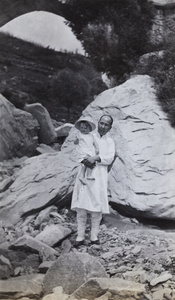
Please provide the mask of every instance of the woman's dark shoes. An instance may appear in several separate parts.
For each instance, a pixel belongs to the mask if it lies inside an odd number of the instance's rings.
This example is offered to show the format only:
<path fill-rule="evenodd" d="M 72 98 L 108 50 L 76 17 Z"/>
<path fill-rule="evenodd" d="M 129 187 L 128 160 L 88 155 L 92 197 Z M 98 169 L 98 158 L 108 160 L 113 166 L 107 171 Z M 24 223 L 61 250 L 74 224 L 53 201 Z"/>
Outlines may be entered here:
<path fill-rule="evenodd" d="M 91 241 L 91 245 L 100 245 L 100 242 L 98 238 L 97 240 L 93 241 Z"/>
<path fill-rule="evenodd" d="M 77 248 L 82 245 L 84 245 L 84 240 L 80 241 L 75 241 L 73 244 L 74 247 Z"/>
<path fill-rule="evenodd" d="M 84 241 L 86 240 L 81 240 L 83 241 L 74 241 L 73 246 L 75 248 L 79 248 L 77 247 L 85 245 L 88 246 L 89 244 L 89 243 L 87 244 L 88 243 Z M 99 239 L 98 239 L 94 241 L 90 241 L 90 246 L 91 245 L 100 245 L 100 243 Z"/>

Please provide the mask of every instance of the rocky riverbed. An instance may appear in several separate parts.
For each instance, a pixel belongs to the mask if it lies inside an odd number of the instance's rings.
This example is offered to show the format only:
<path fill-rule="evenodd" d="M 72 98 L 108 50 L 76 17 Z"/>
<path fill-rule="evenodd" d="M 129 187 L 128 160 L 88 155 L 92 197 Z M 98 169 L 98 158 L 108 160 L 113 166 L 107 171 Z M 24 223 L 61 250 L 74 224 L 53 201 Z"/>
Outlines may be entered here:
<path fill-rule="evenodd" d="M 19 300 L 66 300 L 85 299 L 92 300 L 96 299 L 103 300 L 175 300 L 175 230 L 171 229 L 164 230 L 157 227 L 140 224 L 136 219 L 124 218 L 111 209 L 111 214 L 103 217 L 99 233 L 100 245 L 91 245 L 89 241 L 90 225 L 90 217 L 88 220 L 85 244 L 77 249 L 73 245 L 76 235 L 76 215 L 68 208 L 59 209 L 54 205 L 27 216 L 14 226 L 8 222 L 0 221 L 0 300 Z M 0 184 L 1 193 L 16 176 L 25 158 L 14 159 L 0 163 L 1 186 Z"/>
<path fill-rule="evenodd" d="M 72 246 L 76 236 L 76 218 L 75 213 L 66 208 L 59 211 L 55 207 L 51 207 L 46 210 L 32 216 L 28 216 L 26 220 L 17 227 L 13 227 L 9 225 L 1 224 L 0 265 L 0 299 L 41 299 L 45 300 L 90 299 L 109 300 L 128 299 L 145 299 L 152 300 L 175 299 L 175 232 L 151 227 L 147 227 L 137 223 L 137 221 L 124 218 L 114 213 L 110 215 L 105 215 L 102 222 L 99 235 L 100 245 L 90 245 L 89 239 L 90 225 L 90 219 L 88 221 L 85 244 L 77 249 Z M 59 269 L 64 279 L 63 290 L 60 286 L 54 288 L 52 292 L 46 289 L 44 294 L 42 289 L 43 287 L 44 278 L 49 276 L 51 281 L 53 281 L 49 271 L 57 262 L 62 257 L 66 255 L 73 255 L 73 260 L 70 264 L 76 264 L 72 268 L 77 268 L 76 254 L 88 254 L 91 260 L 94 258 L 98 261 L 105 272 L 105 276 L 107 281 L 111 280 L 115 284 L 112 288 L 108 286 L 103 289 L 97 279 L 98 285 L 98 297 L 92 295 L 80 293 L 81 297 L 76 298 L 76 293 L 70 294 L 65 292 L 67 288 L 67 273 L 70 266 L 63 260 Z M 36 246 L 25 239 L 26 236 L 36 241 L 38 235 L 42 233 L 46 228 L 50 228 L 50 233 L 45 232 L 45 243 L 50 244 L 49 252 L 43 251 L 42 244 L 36 251 Z M 29 287 L 34 279 L 36 290 L 36 281 L 42 283 L 42 288 L 37 291 L 20 287 L 27 280 Z M 128 287 L 123 288 L 123 298 L 117 294 L 116 289 L 123 286 L 126 281 Z M 62 231 L 54 233 L 53 226 L 58 226 Z M 51 246 L 51 237 L 54 234 L 55 244 Z M 76 278 L 72 277 L 71 281 L 76 281 L 80 273 L 76 274 Z M 139 284 L 139 291 L 132 292 L 133 287 L 137 290 L 137 284 Z M 115 280 L 121 280 L 118 285 Z M 63 227 L 65 229 L 63 237 Z M 15 279 L 15 289 L 13 285 Z M 39 279 L 34 276 L 40 276 Z M 83 272 L 81 270 L 75 272 Z"/>

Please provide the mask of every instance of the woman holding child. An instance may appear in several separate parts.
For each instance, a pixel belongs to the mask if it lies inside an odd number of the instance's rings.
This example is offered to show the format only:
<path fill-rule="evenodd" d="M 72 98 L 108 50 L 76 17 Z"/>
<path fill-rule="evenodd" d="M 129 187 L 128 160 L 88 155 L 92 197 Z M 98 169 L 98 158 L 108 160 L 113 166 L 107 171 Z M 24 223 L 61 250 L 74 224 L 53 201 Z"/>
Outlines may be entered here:
<path fill-rule="evenodd" d="M 76 122 L 75 127 L 80 130 L 78 149 L 81 165 L 76 180 L 73 193 L 71 209 L 77 211 L 77 236 L 74 247 L 78 247 L 84 243 L 85 233 L 87 218 L 87 213 L 91 213 L 91 231 L 90 238 L 91 244 L 99 244 L 98 236 L 99 228 L 103 213 L 109 213 L 109 208 L 107 191 L 108 173 L 108 166 L 113 162 L 115 154 L 115 147 L 114 142 L 108 133 L 112 126 L 113 120 L 110 115 L 104 115 L 99 119 L 97 131 L 93 131 L 96 125 L 87 117 L 85 117 Z"/>

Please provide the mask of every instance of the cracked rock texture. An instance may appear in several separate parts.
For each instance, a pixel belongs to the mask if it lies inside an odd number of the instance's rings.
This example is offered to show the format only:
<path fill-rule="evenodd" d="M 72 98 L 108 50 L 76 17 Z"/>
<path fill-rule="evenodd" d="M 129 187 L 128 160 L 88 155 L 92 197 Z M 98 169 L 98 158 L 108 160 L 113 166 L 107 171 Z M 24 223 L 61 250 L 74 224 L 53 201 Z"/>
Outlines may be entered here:
<path fill-rule="evenodd" d="M 174 220 L 175 216 L 175 191 L 174 187 L 175 167 L 175 131 L 170 125 L 165 114 L 161 109 L 156 98 L 156 93 L 152 79 L 146 75 L 134 76 L 123 84 L 102 93 L 89 105 L 83 113 L 83 115 L 90 115 L 96 122 L 103 113 L 108 113 L 112 115 L 114 119 L 111 135 L 115 141 L 117 157 L 110 172 L 109 178 L 110 200 L 115 203 L 114 205 L 119 211 L 124 213 L 131 217 L 157 218 L 162 219 Z M 69 146 L 70 135 L 68 140 L 64 146 Z"/>

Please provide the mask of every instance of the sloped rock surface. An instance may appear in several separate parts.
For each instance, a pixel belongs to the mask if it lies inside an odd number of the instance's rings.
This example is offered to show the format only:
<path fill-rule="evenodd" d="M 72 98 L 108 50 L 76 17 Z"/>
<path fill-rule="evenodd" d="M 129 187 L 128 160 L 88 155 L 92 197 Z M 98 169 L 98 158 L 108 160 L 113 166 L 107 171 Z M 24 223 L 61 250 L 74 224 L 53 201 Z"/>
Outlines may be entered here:
<path fill-rule="evenodd" d="M 120 299 L 124 299 L 128 300 L 133 299 L 142 299 L 143 293 L 145 290 L 144 286 L 141 284 L 117 278 L 92 278 L 94 279 L 90 279 L 72 294 L 76 297 L 74 298 L 81 299 L 86 298 L 89 300 L 93 300 L 101 295 L 105 294 L 106 290 L 110 294 L 110 298 L 114 299 L 115 300 Z"/>
<path fill-rule="evenodd" d="M 175 216 L 174 204 L 175 196 L 173 179 L 175 175 L 175 146 L 174 142 L 175 135 L 175 131 L 169 124 L 164 113 L 161 111 L 156 99 L 151 79 L 145 75 L 144 79 L 139 76 L 125 83 L 117 89 L 115 95 L 111 98 L 111 102 L 114 96 L 116 100 L 115 108 L 119 111 L 118 120 L 114 123 L 113 134 L 117 134 L 116 143 L 118 158 L 115 162 L 111 172 L 109 182 L 110 182 L 111 196 L 112 201 L 118 204 L 117 208 L 122 208 L 122 212 L 127 211 L 129 216 L 148 218 L 156 218 L 173 220 Z"/>
<path fill-rule="evenodd" d="M 11 186 L 8 193 L 3 196 L 0 205 L 0 219 L 5 222 L 9 219 L 12 224 L 15 224 L 20 221 L 21 217 L 41 210 L 51 205 L 57 204 L 67 197 L 70 201 L 77 170 L 77 163 L 75 162 L 69 157 L 60 152 L 53 153 L 45 154 L 25 160 L 22 168 L 19 172 L 15 182 Z"/>
<path fill-rule="evenodd" d="M 115 141 L 117 157 L 109 175 L 109 179 L 110 201 L 114 203 L 114 207 L 127 216 L 152 219 L 161 219 L 174 220 L 175 216 L 175 191 L 174 187 L 175 167 L 175 131 L 170 125 L 165 115 L 158 104 L 152 79 L 148 75 L 141 76 L 135 76 L 121 85 L 101 93 L 86 109 L 83 113 L 85 115 L 90 115 L 96 122 L 103 113 L 108 113 L 114 117 L 114 123 L 111 131 L 111 135 Z M 63 146 L 68 153 L 71 153 L 71 140 L 73 139 L 74 131 L 70 134 Z"/>
<path fill-rule="evenodd" d="M 53 148 L 47 145 L 43 144 L 39 144 L 37 148 L 36 149 L 38 154 L 50 153 L 54 153 L 55 151 Z"/>
<path fill-rule="evenodd" d="M 37 121 L 32 115 L 28 113 L 18 109 L 1 95 L 0 96 L 0 125 L 1 123 L 0 130 L 0 161 L 14 157 L 31 156 L 35 154 L 36 146 L 37 148 L 38 138 L 37 134 L 39 126 Z"/>
<path fill-rule="evenodd" d="M 27 251 L 30 252 L 38 253 L 42 251 L 48 257 L 55 258 L 53 257 L 58 256 L 58 253 L 52 248 L 46 244 L 28 235 L 24 235 L 18 239 L 13 243 L 12 242 L 9 248 L 10 249 L 22 249 Z"/>
<path fill-rule="evenodd" d="M 31 297 L 36 299 L 40 297 L 42 293 L 42 284 L 44 276 L 45 275 L 39 274 L 33 274 L 31 275 L 25 275 L 20 277 L 9 279 L 8 281 L 4 280 L 0 280 L 0 299 L 9 299 L 13 299 L 25 297 Z"/>

